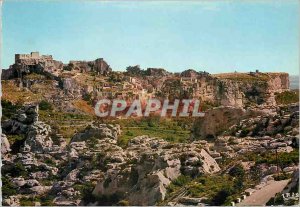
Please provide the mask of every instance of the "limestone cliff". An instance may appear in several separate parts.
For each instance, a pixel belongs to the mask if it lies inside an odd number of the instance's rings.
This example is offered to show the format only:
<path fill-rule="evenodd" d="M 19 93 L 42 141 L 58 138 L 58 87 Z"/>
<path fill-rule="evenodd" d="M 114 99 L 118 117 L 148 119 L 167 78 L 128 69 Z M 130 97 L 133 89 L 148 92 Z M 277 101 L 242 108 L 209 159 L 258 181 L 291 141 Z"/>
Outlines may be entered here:
<path fill-rule="evenodd" d="M 198 98 L 204 102 L 216 105 L 240 107 L 265 104 L 268 105 L 276 105 L 274 94 L 277 92 L 282 92 L 289 89 L 289 78 L 288 73 L 232 73 L 211 75 L 205 72 L 199 73 L 192 70 L 188 70 L 181 73 L 180 79 L 176 78 L 168 79 L 164 81 L 160 89 L 161 93 L 160 96 L 163 97 Z"/>
<path fill-rule="evenodd" d="M 53 59 L 52 56 L 40 56 L 37 52 L 30 55 L 16 55 L 15 63 L 7 70 L 2 70 L 2 79 L 18 79 L 21 87 L 28 88 L 39 80 L 29 80 L 26 76 L 34 73 L 43 75 L 50 79 L 57 81 L 57 86 L 68 96 L 72 98 L 82 98 L 87 96 L 91 100 L 105 97 L 114 98 L 121 96 L 125 99 L 129 94 L 133 94 L 131 98 L 150 98 L 154 96 L 169 99 L 175 98 L 179 99 L 194 98 L 214 106 L 220 106 L 249 107 L 255 105 L 276 105 L 275 97 L 275 93 L 289 90 L 289 77 L 288 73 L 262 73 L 258 72 L 242 73 L 227 73 L 211 75 L 206 72 L 197 72 L 191 69 L 178 73 L 170 73 L 161 68 L 149 68 L 145 70 L 140 69 L 139 66 L 132 67 L 128 67 L 126 73 L 118 72 L 113 72 L 107 62 L 101 58 L 91 61 L 71 61 L 66 65 L 59 61 Z"/>

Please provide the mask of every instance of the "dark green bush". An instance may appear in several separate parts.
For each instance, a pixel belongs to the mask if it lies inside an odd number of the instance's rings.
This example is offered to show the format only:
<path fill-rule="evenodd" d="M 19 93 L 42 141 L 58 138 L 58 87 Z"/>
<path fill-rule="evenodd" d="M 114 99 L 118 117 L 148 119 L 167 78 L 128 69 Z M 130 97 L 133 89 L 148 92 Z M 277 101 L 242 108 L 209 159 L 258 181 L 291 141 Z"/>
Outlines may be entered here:
<path fill-rule="evenodd" d="M 222 189 L 216 193 L 214 197 L 213 197 L 211 201 L 211 205 L 215 206 L 219 206 L 224 204 L 227 199 L 232 193 L 232 189 L 228 188 L 224 189 Z"/>
<path fill-rule="evenodd" d="M 39 104 L 39 109 L 42 110 L 52 110 L 53 108 L 52 104 L 46 101 L 47 100 L 42 100 Z"/>
<path fill-rule="evenodd" d="M 233 167 L 229 170 L 229 175 L 233 177 L 244 177 L 245 173 L 245 171 L 241 165 L 240 164 Z"/>
<path fill-rule="evenodd" d="M 277 104 L 288 104 L 295 103 L 299 102 L 299 92 L 297 91 L 283 91 L 285 92 L 275 94 L 275 99 Z"/>
<path fill-rule="evenodd" d="M 177 179 L 175 179 L 172 183 L 177 186 L 183 186 L 192 180 L 191 179 L 189 176 L 180 175 Z"/>
<path fill-rule="evenodd" d="M 12 182 L 9 181 L 6 177 L 2 176 L 2 194 L 4 198 L 10 196 L 15 195 L 17 194 L 17 190 L 16 189 L 12 183 Z"/>
<path fill-rule="evenodd" d="M 19 104 L 13 104 L 12 102 L 5 100 L 1 100 L 2 112 L 2 120 L 10 119 L 16 112 L 20 107 L 21 109 L 21 105 Z"/>

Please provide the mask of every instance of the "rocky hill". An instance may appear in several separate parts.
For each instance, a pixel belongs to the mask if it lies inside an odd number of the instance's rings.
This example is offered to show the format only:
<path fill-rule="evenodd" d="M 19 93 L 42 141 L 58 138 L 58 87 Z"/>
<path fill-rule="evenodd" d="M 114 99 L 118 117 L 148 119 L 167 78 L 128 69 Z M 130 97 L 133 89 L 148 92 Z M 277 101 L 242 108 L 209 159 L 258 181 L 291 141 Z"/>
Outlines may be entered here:
<path fill-rule="evenodd" d="M 95 205 L 232 205 L 272 182 L 290 179 L 297 170 L 299 163 L 299 92 L 289 90 L 289 77 L 287 73 L 262 73 L 258 72 L 217 74 L 213 75 L 191 69 L 178 73 L 171 73 L 161 68 L 149 68 L 145 70 L 137 66 L 129 66 L 126 72 L 116 72 L 101 58 L 91 61 L 71 61 L 66 65 L 51 56 L 32 54 L 17 54 L 15 62 L 9 69 L 2 72 L 2 118 L 1 122 L 2 181 L 3 205 L 20 206 L 37 205 L 57 206 Z M 94 103 L 101 98 L 122 98 L 129 102 L 135 99 L 146 100 L 153 97 L 163 99 L 177 99 L 192 98 L 201 100 L 201 107 L 206 116 L 197 118 L 187 117 L 138 117 L 130 119 L 99 118 L 94 115 Z"/>
<path fill-rule="evenodd" d="M 185 71 L 180 74 L 174 74 L 160 68 L 150 68 L 143 70 L 138 66 L 128 67 L 126 72 L 113 72 L 109 65 L 101 58 L 91 61 L 70 61 L 67 65 L 61 62 L 53 59 L 52 56 L 39 56 L 39 53 L 35 56 L 31 54 L 24 57 L 17 54 L 15 63 L 7 70 L 2 70 L 2 80 L 7 80 L 14 83 L 18 87 L 23 87 L 38 93 L 39 84 L 45 85 L 51 82 L 53 90 L 48 95 L 44 94 L 48 100 L 54 102 L 57 98 L 66 100 L 85 99 L 92 102 L 104 97 L 113 98 L 121 97 L 128 100 L 136 98 L 143 99 L 147 99 L 151 97 L 170 98 L 196 98 L 202 100 L 203 103 L 207 103 L 215 106 L 220 105 L 224 106 L 247 107 L 254 105 L 276 105 L 275 94 L 289 90 L 289 78 L 288 73 L 262 73 L 258 72 L 242 73 L 232 73 L 211 75 L 206 72 L 197 72 L 191 69 Z"/>

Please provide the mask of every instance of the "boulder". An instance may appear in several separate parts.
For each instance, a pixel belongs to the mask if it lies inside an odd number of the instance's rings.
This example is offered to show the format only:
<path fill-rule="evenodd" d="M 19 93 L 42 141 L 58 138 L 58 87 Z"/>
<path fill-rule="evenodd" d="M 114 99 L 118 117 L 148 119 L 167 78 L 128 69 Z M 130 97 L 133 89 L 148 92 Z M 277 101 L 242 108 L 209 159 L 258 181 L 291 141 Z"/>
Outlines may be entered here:
<path fill-rule="evenodd" d="M 36 186 L 29 188 L 29 192 L 36 195 L 36 194 L 38 195 L 42 195 L 46 193 L 46 192 L 50 190 L 51 187 L 45 186 Z"/>
<path fill-rule="evenodd" d="M 35 122 L 35 123 L 29 126 L 28 129 L 26 136 L 26 140 L 25 141 L 23 150 L 26 152 L 30 151 L 36 153 L 42 153 L 50 150 L 53 144 L 53 142 L 49 135 L 51 132 L 51 127 L 48 125 L 42 122 Z"/>
<path fill-rule="evenodd" d="M 98 124 L 98 125 L 94 123 L 86 128 L 83 132 L 77 134 L 72 138 L 71 142 L 76 142 L 85 141 L 92 138 L 101 139 L 105 138 L 109 138 L 115 140 L 117 140 L 118 135 L 121 133 L 120 126 L 118 125 L 102 124 Z"/>
<path fill-rule="evenodd" d="M 1 152 L 2 156 L 3 156 L 11 151 L 10 146 L 10 144 L 5 134 L 2 133 L 1 136 Z"/>
<path fill-rule="evenodd" d="M 104 174 L 104 178 L 100 179 L 93 192 L 93 194 L 98 195 L 110 196 L 115 194 L 122 195 L 122 199 L 128 200 L 130 205 L 155 205 L 157 201 L 166 199 L 165 198 L 167 186 L 175 179 L 179 177 L 182 173 L 186 175 L 211 174 L 220 171 L 220 168 L 214 159 L 203 149 L 198 148 L 200 145 L 196 143 L 184 144 L 171 144 L 166 141 L 146 136 L 139 136 L 130 140 L 126 149 L 118 149 L 116 154 L 122 155 L 123 159 L 118 161 L 108 159 L 108 163 L 109 169 Z M 104 151 L 109 145 L 111 150 L 115 144 L 106 142 L 106 144 L 102 148 Z M 109 157 L 114 157 L 114 153 L 108 152 Z"/>

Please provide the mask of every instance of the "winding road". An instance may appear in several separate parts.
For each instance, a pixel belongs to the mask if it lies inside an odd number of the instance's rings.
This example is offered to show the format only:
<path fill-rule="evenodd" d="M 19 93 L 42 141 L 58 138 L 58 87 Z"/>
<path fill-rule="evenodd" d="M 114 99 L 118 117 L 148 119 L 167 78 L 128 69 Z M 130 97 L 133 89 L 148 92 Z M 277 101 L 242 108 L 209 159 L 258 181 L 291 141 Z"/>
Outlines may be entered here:
<path fill-rule="evenodd" d="M 282 191 L 288 183 L 289 181 L 289 179 L 285 180 L 277 181 L 272 181 L 268 184 L 259 190 L 255 191 L 254 193 L 249 196 L 244 200 L 243 199 L 241 203 L 235 204 L 238 206 L 261 206 L 266 204 L 270 199 L 271 198 L 275 196 L 275 194 Z"/>

